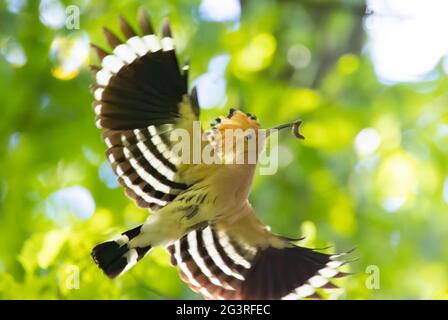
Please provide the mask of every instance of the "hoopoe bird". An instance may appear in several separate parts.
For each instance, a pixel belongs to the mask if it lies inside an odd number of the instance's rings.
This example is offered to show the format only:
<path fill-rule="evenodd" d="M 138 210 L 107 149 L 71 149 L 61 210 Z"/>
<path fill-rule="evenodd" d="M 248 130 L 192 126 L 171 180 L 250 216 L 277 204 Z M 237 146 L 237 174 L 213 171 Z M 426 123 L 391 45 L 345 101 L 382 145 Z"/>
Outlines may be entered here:
<path fill-rule="evenodd" d="M 318 297 L 316 288 L 335 288 L 330 279 L 347 275 L 338 269 L 347 262 L 340 258 L 346 254 L 331 255 L 295 245 L 295 240 L 273 234 L 256 216 L 248 198 L 257 163 L 234 163 L 227 158 L 239 152 L 246 156 L 248 152 L 248 142 L 252 139 L 262 146 L 268 137 L 260 138 L 258 134 L 269 131 L 262 128 L 256 117 L 238 110 L 231 109 L 228 115 L 219 118 L 209 131 L 200 130 L 200 135 L 205 137 L 199 145 L 204 148 L 208 147 L 213 155 L 226 161 L 207 163 L 188 161 L 193 157 L 186 152 L 174 152 L 175 145 L 170 134 L 180 129 L 194 137 L 194 123 L 199 120 L 200 109 L 196 87 L 188 91 L 188 61 L 179 69 L 170 24 L 165 19 L 161 29 L 161 37 L 156 36 L 147 13 L 141 8 L 137 18 L 141 33 L 137 33 L 122 16 L 119 20 L 124 39 L 120 38 L 107 28 L 103 28 L 104 35 L 112 50 L 108 51 L 92 44 L 101 62 L 101 66 L 90 66 L 97 80 L 92 87 L 97 126 L 103 129 L 103 138 L 108 147 L 106 154 L 119 181 L 126 193 L 140 207 L 152 212 L 143 224 L 123 233 L 115 239 L 97 245 L 92 252 L 93 259 L 109 278 L 114 278 L 126 272 L 146 255 L 154 246 L 165 246 L 171 256 L 171 262 L 178 267 L 182 279 L 194 290 L 208 299 L 272 299 L 306 297 Z M 239 129 L 243 132 L 242 152 L 226 148 L 227 139 L 218 139 L 223 131 Z M 277 129 L 292 127 L 297 138 L 303 138 L 298 130 L 300 122 L 277 127 Z M 256 161 L 263 146 L 256 151 Z"/>

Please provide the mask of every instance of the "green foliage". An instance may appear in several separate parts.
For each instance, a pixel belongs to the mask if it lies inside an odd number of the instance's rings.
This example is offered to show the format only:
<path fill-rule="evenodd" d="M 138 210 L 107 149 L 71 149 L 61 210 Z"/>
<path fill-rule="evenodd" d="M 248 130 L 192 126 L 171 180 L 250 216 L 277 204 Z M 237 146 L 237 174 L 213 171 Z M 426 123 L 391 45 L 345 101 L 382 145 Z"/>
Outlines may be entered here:
<path fill-rule="evenodd" d="M 206 123 L 236 106 L 257 115 L 265 128 L 301 117 L 304 121 L 304 143 L 284 134 L 280 138 L 280 169 L 275 176 L 257 176 L 250 198 L 261 219 L 277 233 L 294 237 L 307 235 L 304 245 L 319 247 L 332 246 L 335 252 L 356 247 L 357 262 L 346 269 L 357 274 L 339 282 L 347 290 L 339 297 L 347 299 L 429 298 L 448 299 L 448 250 L 447 199 L 443 200 L 443 185 L 447 178 L 448 114 L 446 110 L 448 81 L 440 77 L 427 82 L 386 86 L 377 81 L 369 56 L 360 53 L 365 38 L 362 28 L 363 2 L 301 1 L 245 0 L 240 23 L 219 23 L 200 20 L 197 1 L 63 1 L 64 5 L 77 4 L 81 9 L 80 30 L 51 29 L 39 21 L 39 1 L 27 1 L 19 15 L 8 11 L 5 2 L 0 3 L 0 82 L 1 94 L 0 133 L 0 299 L 139 299 L 198 298 L 181 281 L 163 249 L 154 250 L 129 273 L 111 282 L 91 261 L 90 250 L 94 245 L 144 221 L 146 214 L 125 197 L 121 188 L 109 188 L 98 168 L 105 168 L 105 146 L 95 125 L 88 86 L 93 81 L 86 65 L 97 62 L 92 56 L 73 68 L 64 67 L 64 60 L 70 59 L 70 47 L 84 36 L 106 48 L 100 27 L 106 25 L 118 30 L 117 15 L 124 14 L 135 26 L 135 12 L 142 3 L 148 10 L 157 26 L 165 15 L 171 19 L 181 61 L 191 56 L 191 81 L 206 72 L 211 58 L 228 53 L 231 58 L 225 74 L 227 83 L 225 104 L 203 111 L 202 118 Z M 91 193 L 95 206 L 93 216 L 85 216 L 72 204 L 60 203 L 56 191 L 80 185 Z M 13 42 L 21 45 L 27 62 L 20 66 L 7 60 L 5 51 Z M 372 127 L 382 142 L 370 151 L 372 140 L 366 140 L 356 149 L 354 143 L 359 131 Z M 366 289 L 366 269 L 368 265 L 377 265 L 380 271 L 380 290 Z M 73 275 L 78 269 L 80 277 L 78 290 Z"/>

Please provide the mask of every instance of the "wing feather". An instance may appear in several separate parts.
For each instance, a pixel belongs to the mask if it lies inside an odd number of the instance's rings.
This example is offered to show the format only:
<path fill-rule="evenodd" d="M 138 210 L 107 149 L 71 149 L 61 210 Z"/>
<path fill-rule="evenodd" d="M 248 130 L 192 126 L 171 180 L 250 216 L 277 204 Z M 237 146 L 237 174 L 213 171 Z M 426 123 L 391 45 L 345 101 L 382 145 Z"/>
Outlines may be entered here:
<path fill-rule="evenodd" d="M 125 189 L 127 195 L 141 207 L 157 210 L 175 199 L 178 194 L 189 187 L 182 179 L 178 173 L 179 160 L 172 152 L 173 145 L 169 138 L 172 131 L 180 127 L 189 128 L 191 122 L 199 118 L 199 106 L 195 89 L 188 95 L 188 61 L 180 71 L 177 60 L 171 30 L 168 20 L 163 21 L 161 40 L 156 35 L 147 14 L 144 10 L 140 10 L 137 18 L 142 33 L 139 35 L 124 17 L 120 16 L 119 23 L 124 41 L 107 28 L 102 29 L 111 51 L 107 50 L 95 45 L 91 45 L 102 63 L 91 68 L 96 74 L 95 83 L 91 88 L 94 98 L 93 106 L 96 116 L 96 126 L 105 129 L 103 137 L 108 147 L 106 154 L 120 183 Z"/>
<path fill-rule="evenodd" d="M 319 298 L 316 288 L 338 288 L 329 280 L 340 275 L 346 275 L 336 270 L 345 263 L 336 259 L 342 255 L 332 255 L 319 252 L 315 250 L 297 246 L 287 239 L 273 234 L 256 217 L 248 202 L 237 219 L 224 219 L 209 225 L 204 228 L 192 231 L 188 234 L 168 247 L 174 265 L 178 265 L 183 275 L 182 279 L 195 291 L 201 293 L 206 299 L 262 299 Z"/>

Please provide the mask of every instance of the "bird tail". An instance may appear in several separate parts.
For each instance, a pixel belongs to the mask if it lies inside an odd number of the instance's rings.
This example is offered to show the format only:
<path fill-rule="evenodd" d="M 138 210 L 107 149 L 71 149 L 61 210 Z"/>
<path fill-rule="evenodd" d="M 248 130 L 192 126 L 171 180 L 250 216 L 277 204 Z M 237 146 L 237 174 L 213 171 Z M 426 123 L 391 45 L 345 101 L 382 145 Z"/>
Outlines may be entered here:
<path fill-rule="evenodd" d="M 348 262 L 339 259 L 346 256 L 349 252 L 336 255 L 325 254 L 312 249 L 297 246 L 291 243 L 286 247 L 282 248 L 253 246 L 242 238 L 236 238 L 227 232 L 215 226 L 208 226 L 203 229 L 192 231 L 166 248 L 172 256 L 171 263 L 178 266 L 182 278 L 193 290 L 202 294 L 206 299 L 247 299 L 251 300 L 311 298 L 321 298 L 316 290 L 320 288 L 329 289 L 338 288 L 330 280 L 347 275 L 337 269 Z"/>
<path fill-rule="evenodd" d="M 125 232 L 118 238 L 100 244 L 94 247 L 91 254 L 94 261 L 107 276 L 112 279 L 124 273 L 132 267 L 148 253 L 152 246 L 138 247 L 131 247 L 129 241 L 140 234 L 141 225 Z"/>
<path fill-rule="evenodd" d="M 337 287 L 330 280 L 347 275 L 338 269 L 347 263 L 347 256 L 351 251 L 339 254 L 326 254 L 315 249 L 300 247 L 295 242 L 301 239 L 291 239 L 273 234 L 256 216 L 251 206 L 248 202 L 245 207 L 238 211 L 238 218 L 234 219 L 234 215 L 228 217 L 193 230 L 168 246 L 172 264 L 178 266 L 182 278 L 194 291 L 199 292 L 207 299 L 247 299 L 252 300 L 310 298 L 320 298 L 320 288 L 331 289 Z"/>

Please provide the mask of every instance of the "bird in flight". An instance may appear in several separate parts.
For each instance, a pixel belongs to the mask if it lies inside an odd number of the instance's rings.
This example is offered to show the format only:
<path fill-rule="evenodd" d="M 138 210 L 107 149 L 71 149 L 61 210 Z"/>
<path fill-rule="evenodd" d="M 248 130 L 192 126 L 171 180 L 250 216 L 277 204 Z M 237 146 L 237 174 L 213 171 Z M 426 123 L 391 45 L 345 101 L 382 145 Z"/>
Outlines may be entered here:
<path fill-rule="evenodd" d="M 90 66 L 95 75 L 95 82 L 91 87 L 94 97 L 93 107 L 96 114 L 96 125 L 103 130 L 102 136 L 108 148 L 106 154 L 119 181 L 126 193 L 140 207 L 152 212 L 143 224 L 125 232 L 114 239 L 97 245 L 92 251 L 93 259 L 109 278 L 114 278 L 126 272 L 146 255 L 154 246 L 164 246 L 170 254 L 172 264 L 178 267 L 182 280 L 207 299 L 268 299 L 320 297 L 316 289 L 337 287 L 329 280 L 346 275 L 338 269 L 346 262 L 343 258 L 347 253 L 332 255 L 296 245 L 296 240 L 274 234 L 257 217 L 248 199 L 257 161 L 270 132 L 262 128 L 254 115 L 233 109 L 225 116 L 219 117 L 207 132 L 198 125 L 200 110 L 196 88 L 188 89 L 188 60 L 180 68 L 175 52 L 171 29 L 167 19 L 163 21 L 160 38 L 156 35 L 145 9 L 140 9 L 137 18 L 140 29 L 139 33 L 121 16 L 119 22 L 124 38 L 120 38 L 107 28 L 102 28 L 111 51 L 92 45 L 101 62 L 99 66 Z M 195 140 L 200 149 L 208 149 L 212 161 L 194 161 Z M 300 120 L 275 129 L 291 128 L 296 137 L 303 138 L 299 131 Z M 173 132 L 182 137 L 185 132 L 187 148 L 179 148 L 179 143 L 173 139 Z M 255 161 L 232 161 L 239 157 L 246 159 L 253 153 Z M 241 134 L 228 138 L 227 131 L 237 131 Z M 251 142 L 255 142 L 255 151 L 249 147 Z"/>

